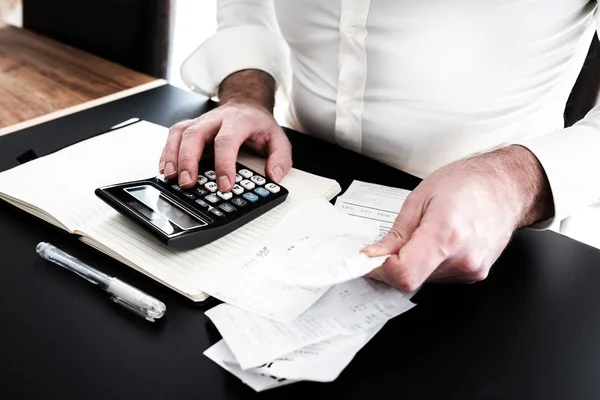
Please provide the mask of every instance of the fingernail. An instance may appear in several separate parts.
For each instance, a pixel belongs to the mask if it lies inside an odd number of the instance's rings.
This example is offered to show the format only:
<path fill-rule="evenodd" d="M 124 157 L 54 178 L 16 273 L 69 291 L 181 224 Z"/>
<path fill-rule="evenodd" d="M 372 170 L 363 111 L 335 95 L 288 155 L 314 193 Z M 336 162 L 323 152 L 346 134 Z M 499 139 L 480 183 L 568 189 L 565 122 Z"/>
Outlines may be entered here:
<path fill-rule="evenodd" d="M 159 173 L 162 174 L 163 174 L 164 170 L 164 162 L 162 159 L 159 164 Z"/>
<path fill-rule="evenodd" d="M 219 177 L 219 181 L 218 185 L 220 190 L 222 191 L 226 191 L 230 189 L 231 185 L 229 178 L 226 176 L 224 175 Z"/>
<path fill-rule="evenodd" d="M 186 185 L 190 183 L 191 182 L 191 178 L 189 172 L 187 171 L 182 171 L 180 174 L 179 181 L 180 185 Z"/>
<path fill-rule="evenodd" d="M 165 175 L 169 176 L 175 174 L 176 172 L 176 171 L 175 167 L 173 163 L 170 162 L 166 164 L 165 171 Z"/>
<path fill-rule="evenodd" d="M 273 178 L 274 178 L 275 182 L 279 183 L 281 180 L 283 176 L 283 172 L 280 166 L 276 165 L 271 170 Z"/>
<path fill-rule="evenodd" d="M 382 245 L 378 243 L 377 243 L 370 245 L 362 249 L 361 252 L 365 253 L 370 256 L 375 255 L 381 253 L 383 249 L 384 249 Z"/>

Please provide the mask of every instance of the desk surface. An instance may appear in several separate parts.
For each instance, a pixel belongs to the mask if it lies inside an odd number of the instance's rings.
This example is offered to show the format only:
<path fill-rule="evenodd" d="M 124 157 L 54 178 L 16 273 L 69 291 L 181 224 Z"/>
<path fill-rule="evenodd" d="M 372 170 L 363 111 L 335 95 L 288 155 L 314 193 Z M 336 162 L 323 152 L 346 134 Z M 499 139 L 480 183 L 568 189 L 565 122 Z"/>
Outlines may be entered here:
<path fill-rule="evenodd" d="M 174 399 L 335 398 L 503 399 L 600 399 L 600 251 L 551 232 L 518 232 L 486 281 L 471 285 L 427 285 L 414 299 L 418 306 L 393 320 L 366 346 L 333 384 L 300 383 L 257 394 L 201 354 L 220 337 L 203 312 L 213 304 L 197 305 L 78 242 L 75 238 L 3 203 L 0 207 L 0 250 L 3 256 L 1 266 L 0 314 L 2 318 L 0 357 L 0 398 L 125 399 L 170 398 Z M 185 116 L 198 115 L 207 105 L 196 95 L 165 86 L 0 138 L 0 171 L 17 164 L 16 156 L 30 148 L 40 156 L 90 136 L 134 115 L 167 126 Z M 153 326 L 108 301 L 104 293 L 93 290 L 79 278 L 59 268 L 50 267 L 33 251 L 38 241 L 50 241 L 108 273 L 116 275 L 166 302 L 168 309 L 166 318 Z M 290 131 L 295 167 L 337 179 L 345 189 L 355 178 L 409 189 L 417 185 L 418 179 L 342 149 Z"/>
<path fill-rule="evenodd" d="M 139 73 L 92 55 L 15 27 L 0 27 L 0 128 L 92 100 L 155 80 L 155 78 Z"/>

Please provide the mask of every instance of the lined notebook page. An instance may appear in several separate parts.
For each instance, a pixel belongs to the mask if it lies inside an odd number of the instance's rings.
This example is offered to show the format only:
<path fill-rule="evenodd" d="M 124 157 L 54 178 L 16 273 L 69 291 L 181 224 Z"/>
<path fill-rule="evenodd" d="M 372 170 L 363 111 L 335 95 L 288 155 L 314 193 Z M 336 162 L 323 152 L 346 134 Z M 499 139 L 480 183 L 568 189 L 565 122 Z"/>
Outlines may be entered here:
<path fill-rule="evenodd" d="M 0 173 L 0 196 L 14 203 L 17 198 L 20 203 L 30 204 L 30 208 L 36 208 L 51 216 L 67 230 L 73 232 L 109 210 L 109 206 L 95 196 L 94 191 L 98 187 L 125 181 L 148 178 L 157 174 L 158 159 L 166 140 L 168 128 L 143 121 L 79 143 L 52 154 L 32 161 L 4 172 Z M 44 216 L 40 213 L 36 216 Z"/>
<path fill-rule="evenodd" d="M 218 240 L 200 248 L 186 251 L 174 250 L 163 245 L 128 220 L 117 213 L 111 211 L 82 229 L 84 234 L 102 246 L 111 249 L 127 261 L 126 263 L 162 282 L 166 285 L 197 301 L 202 300 L 205 292 L 224 301 L 247 308 L 249 304 L 263 305 L 277 301 L 284 295 L 293 297 L 294 291 L 301 289 L 266 280 L 244 273 L 244 263 L 265 237 L 291 209 L 307 199 L 322 198 L 330 199 L 341 190 L 335 181 L 297 170 L 292 170 L 281 183 L 291 192 L 285 202 L 258 218 Z M 264 169 L 264 161 L 244 154 L 239 161 L 260 172 Z"/>

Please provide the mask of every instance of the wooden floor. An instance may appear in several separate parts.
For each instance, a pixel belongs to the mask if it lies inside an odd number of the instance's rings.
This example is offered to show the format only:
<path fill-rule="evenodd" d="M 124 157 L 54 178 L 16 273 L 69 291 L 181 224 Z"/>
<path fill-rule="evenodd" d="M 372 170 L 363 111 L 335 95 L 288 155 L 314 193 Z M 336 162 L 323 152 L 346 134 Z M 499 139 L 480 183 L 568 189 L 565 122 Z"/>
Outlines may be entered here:
<path fill-rule="evenodd" d="M 155 78 L 142 74 L 18 28 L 10 27 L 0 27 L 0 128 L 53 112 L 155 80 Z"/>

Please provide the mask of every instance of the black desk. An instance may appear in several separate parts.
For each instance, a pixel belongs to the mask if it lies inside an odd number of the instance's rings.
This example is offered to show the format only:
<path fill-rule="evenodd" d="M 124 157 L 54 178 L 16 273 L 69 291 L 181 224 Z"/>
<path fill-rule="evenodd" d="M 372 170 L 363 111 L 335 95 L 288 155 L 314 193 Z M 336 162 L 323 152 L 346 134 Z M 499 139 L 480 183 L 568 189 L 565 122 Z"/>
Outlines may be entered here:
<path fill-rule="evenodd" d="M 209 305 L 199 306 L 78 242 L 75 238 L 5 204 L 0 204 L 0 285 L 1 342 L 0 399 L 24 398 L 101 399 L 163 398 L 167 399 L 272 398 L 381 398 L 472 399 L 599 399 L 600 391 L 600 251 L 552 233 L 519 232 L 486 281 L 472 285 L 427 286 L 415 299 L 419 306 L 391 321 L 357 356 L 336 382 L 329 384 L 301 383 L 257 394 L 201 354 L 220 337 L 203 313 Z M 167 126 L 180 119 L 197 115 L 208 106 L 201 97 L 167 86 L 0 138 L 0 170 L 17 165 L 16 157 L 31 149 L 40 156 L 94 135 L 134 115 Z M 111 303 L 103 292 L 95 291 L 79 278 L 59 268 L 50 267 L 33 251 L 38 241 L 51 241 L 78 256 L 162 299 L 168 306 L 167 318 L 156 324 L 146 323 Z M 414 187 L 419 180 L 331 145 L 289 131 L 294 148 L 295 167 L 337 179 L 345 189 L 354 178 L 408 188 Z"/>

